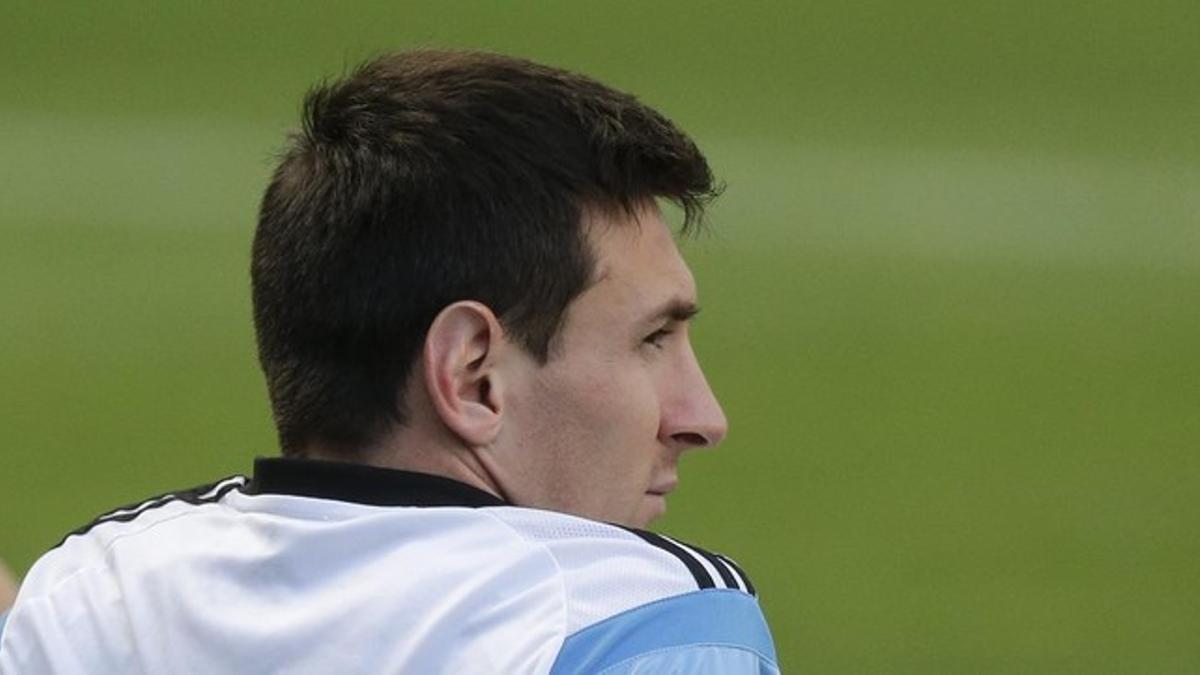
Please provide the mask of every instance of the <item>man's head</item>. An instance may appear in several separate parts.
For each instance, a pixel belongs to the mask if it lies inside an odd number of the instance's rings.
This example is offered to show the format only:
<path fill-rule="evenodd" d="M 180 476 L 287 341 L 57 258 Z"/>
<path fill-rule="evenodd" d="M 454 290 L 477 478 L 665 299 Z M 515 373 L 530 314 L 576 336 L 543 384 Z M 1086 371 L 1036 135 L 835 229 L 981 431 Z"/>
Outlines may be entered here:
<path fill-rule="evenodd" d="M 623 511 L 654 510 L 640 499 L 674 481 L 674 457 L 687 446 L 714 444 L 724 432 L 724 420 L 696 365 L 684 331 L 695 288 L 654 203 L 659 197 L 684 207 L 686 229 L 715 190 L 706 161 L 691 141 L 657 112 L 588 78 L 506 57 L 479 53 L 413 52 L 378 58 L 339 82 L 317 89 L 306 99 L 304 129 L 293 138 L 264 197 L 252 254 L 253 301 L 260 353 L 284 454 L 341 456 L 361 462 L 400 430 L 425 428 L 419 437 L 432 444 L 438 434 L 472 451 L 494 487 L 513 502 L 631 523 L 646 519 Z M 579 488 L 588 470 L 596 481 L 634 481 L 616 471 L 638 461 L 647 484 L 632 507 L 600 504 L 599 491 Z M 657 299 L 674 309 L 632 343 L 639 367 L 601 344 L 605 331 L 632 330 L 636 315 Z M 662 457 L 623 462 L 639 446 Z"/>

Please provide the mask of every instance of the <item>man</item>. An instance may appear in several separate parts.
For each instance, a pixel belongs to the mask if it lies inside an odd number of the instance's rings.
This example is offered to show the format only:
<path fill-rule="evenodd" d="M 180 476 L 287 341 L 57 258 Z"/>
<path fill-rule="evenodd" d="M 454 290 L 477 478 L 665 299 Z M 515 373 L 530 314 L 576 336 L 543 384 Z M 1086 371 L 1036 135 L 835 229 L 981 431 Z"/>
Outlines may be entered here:
<path fill-rule="evenodd" d="M 253 317 L 284 458 L 256 461 L 253 478 L 235 477 L 116 511 L 69 536 L 30 571 L 0 647 L 0 666 L 7 672 L 776 673 L 774 649 L 748 577 L 729 559 L 641 529 L 665 510 L 682 452 L 720 443 L 727 423 L 696 361 L 687 333 L 697 302 L 695 285 L 655 201 L 668 198 L 684 207 L 686 231 L 715 191 L 708 164 L 692 142 L 657 112 L 588 78 L 520 60 L 479 53 L 417 52 L 385 56 L 308 95 L 304 119 L 264 196 L 252 254 Z"/>

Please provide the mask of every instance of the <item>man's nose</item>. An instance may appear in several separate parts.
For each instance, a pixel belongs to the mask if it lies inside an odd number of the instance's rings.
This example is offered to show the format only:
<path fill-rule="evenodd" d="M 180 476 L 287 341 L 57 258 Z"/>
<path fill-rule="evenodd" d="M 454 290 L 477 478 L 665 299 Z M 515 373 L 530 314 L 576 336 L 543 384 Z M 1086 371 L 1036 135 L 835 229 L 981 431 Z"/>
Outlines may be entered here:
<path fill-rule="evenodd" d="M 696 447 L 714 447 L 723 440 L 728 430 L 728 422 L 721 407 L 689 345 L 686 356 L 683 360 L 683 371 L 674 382 L 670 392 L 663 402 L 660 438 L 664 444 L 683 450 Z"/>

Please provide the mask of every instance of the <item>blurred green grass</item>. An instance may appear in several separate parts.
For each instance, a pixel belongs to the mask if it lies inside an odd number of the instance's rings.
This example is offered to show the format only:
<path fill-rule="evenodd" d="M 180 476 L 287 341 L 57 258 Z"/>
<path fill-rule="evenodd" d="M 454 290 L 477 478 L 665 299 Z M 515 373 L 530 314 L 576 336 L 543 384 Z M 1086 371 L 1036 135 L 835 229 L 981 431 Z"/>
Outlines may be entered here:
<path fill-rule="evenodd" d="M 925 1 L 913 3 L 366 3 L 24 4 L 4 8 L 0 31 L 0 230 L 0 552 L 21 572 L 62 534 L 112 506 L 249 468 L 250 457 L 272 453 L 273 438 L 249 322 L 247 253 L 258 195 L 305 87 L 368 54 L 396 46 L 453 45 L 497 49 L 576 68 L 640 94 L 695 134 L 730 187 L 711 215 L 712 234 L 684 246 L 702 288 L 696 346 L 733 423 L 725 446 L 690 457 L 663 529 L 733 554 L 755 575 L 787 672 L 1184 673 L 1200 671 L 1198 558 L 1200 403 L 1200 218 L 1200 67 L 1195 2 L 971 4 Z"/>

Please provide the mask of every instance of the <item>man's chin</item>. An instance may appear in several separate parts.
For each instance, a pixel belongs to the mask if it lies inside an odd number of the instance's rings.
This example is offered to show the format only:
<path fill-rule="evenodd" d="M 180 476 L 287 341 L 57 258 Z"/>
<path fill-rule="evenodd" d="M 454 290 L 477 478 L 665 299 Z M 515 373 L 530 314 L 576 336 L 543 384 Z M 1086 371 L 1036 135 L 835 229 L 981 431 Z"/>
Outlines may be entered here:
<path fill-rule="evenodd" d="M 667 500 L 666 495 L 655 493 L 645 493 L 635 516 L 637 522 L 634 523 L 634 527 L 642 528 L 645 527 L 665 514 L 667 509 Z"/>

